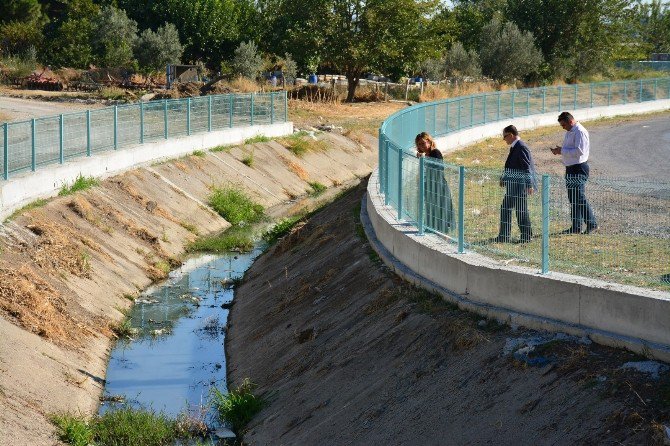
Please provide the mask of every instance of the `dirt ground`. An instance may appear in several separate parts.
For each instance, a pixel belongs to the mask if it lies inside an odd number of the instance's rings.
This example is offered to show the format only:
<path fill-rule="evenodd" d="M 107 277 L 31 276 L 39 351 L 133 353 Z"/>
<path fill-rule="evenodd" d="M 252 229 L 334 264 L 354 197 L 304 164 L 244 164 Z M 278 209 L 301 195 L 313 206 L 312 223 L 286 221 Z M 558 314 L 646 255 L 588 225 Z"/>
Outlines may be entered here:
<path fill-rule="evenodd" d="M 245 444 L 262 445 L 296 444 L 497 445 L 620 445 L 663 444 L 663 425 L 670 421 L 670 378 L 666 367 L 621 350 L 607 348 L 576 339 L 499 325 L 459 310 L 399 280 L 382 265 L 362 236 L 358 216 L 363 189 L 362 185 L 316 215 L 264 254 L 247 272 L 244 284 L 237 290 L 226 339 L 230 386 L 235 386 L 248 377 L 258 385 L 257 392 L 265 397 L 269 404 L 253 419 L 244 437 Z M 623 367 L 630 363 L 654 364 L 661 372 L 658 378 Z"/>

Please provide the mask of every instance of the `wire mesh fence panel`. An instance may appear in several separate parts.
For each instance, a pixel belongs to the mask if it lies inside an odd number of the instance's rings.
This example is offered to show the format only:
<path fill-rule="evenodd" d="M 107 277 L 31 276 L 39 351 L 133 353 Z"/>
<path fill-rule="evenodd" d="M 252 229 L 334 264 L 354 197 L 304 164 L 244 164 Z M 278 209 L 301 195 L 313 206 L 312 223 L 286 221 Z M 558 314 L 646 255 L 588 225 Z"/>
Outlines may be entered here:
<path fill-rule="evenodd" d="M 165 106 L 163 101 L 156 101 L 154 102 L 148 102 L 143 105 L 144 123 L 144 141 L 151 141 L 165 138 Z"/>
<path fill-rule="evenodd" d="M 3 167 L 4 170 L 5 160 L 5 146 L 8 145 L 9 140 L 5 139 L 9 136 L 5 133 L 7 127 L 8 128 L 9 128 L 9 124 L 3 124 L 5 125 L 0 125 L 0 144 L 2 144 L 2 146 L 0 152 L 0 166 L 4 166 Z"/>
<path fill-rule="evenodd" d="M 63 158 L 69 158 L 84 155 L 87 153 L 87 133 L 86 114 L 78 113 L 63 115 L 63 127 L 64 131 L 63 140 Z"/>
<path fill-rule="evenodd" d="M 551 194 L 550 255 L 552 269 L 643 286 L 651 286 L 661 284 L 670 272 L 670 184 L 661 191 L 658 184 L 599 178 L 585 181 L 573 178 L 566 179 L 552 178 L 553 189 Z M 589 228 L 589 211 L 594 217 Z M 585 200 L 580 200 L 580 192 L 584 192 Z M 597 223 L 597 230 L 589 231 Z M 579 220 L 579 225 L 575 227 L 575 220 Z"/>
<path fill-rule="evenodd" d="M 92 152 L 98 152 L 113 149 L 114 145 L 114 112 L 113 108 L 104 108 L 106 109 L 94 110 L 91 111 L 91 131 L 90 129 L 91 149 Z"/>
<path fill-rule="evenodd" d="M 210 97 L 191 98 L 190 123 L 190 127 L 191 133 L 200 133 L 208 131 L 210 123 L 209 120 Z"/>
<path fill-rule="evenodd" d="M 168 137 L 182 136 L 187 134 L 188 106 L 187 102 L 179 100 L 167 101 L 167 111 L 168 133 Z"/>
<path fill-rule="evenodd" d="M 35 161 L 36 165 L 42 165 L 60 162 L 60 143 L 61 123 L 59 115 L 51 117 L 41 118 L 35 120 Z M 26 140 L 25 148 L 19 151 L 24 167 L 28 167 L 30 164 L 29 146 L 30 142 Z M 9 158 L 11 163 L 13 157 L 19 154 L 13 150 L 10 154 Z"/>
<path fill-rule="evenodd" d="M 270 95 L 254 95 L 254 106 L 253 110 L 254 118 L 254 125 L 258 125 L 271 124 L 274 119 L 274 97 Z"/>
<path fill-rule="evenodd" d="M 222 129 L 231 127 L 233 122 L 231 113 L 233 102 L 233 96 L 219 96 L 212 98 L 212 129 Z"/>
<path fill-rule="evenodd" d="M 126 105 L 117 107 L 117 148 L 140 144 L 142 141 L 140 136 L 143 117 L 141 116 L 140 107 L 137 105 Z"/>
<path fill-rule="evenodd" d="M 399 153 L 402 151 L 390 142 L 387 152 L 388 165 L 387 192 L 387 202 L 395 208 L 397 209 L 398 205 L 399 177 L 398 171 L 399 165 Z"/>
<path fill-rule="evenodd" d="M 8 138 L 7 142 L 8 146 L 8 172 L 16 172 L 31 168 L 32 162 L 32 125 L 30 121 L 15 123 L 8 124 Z"/>
<path fill-rule="evenodd" d="M 452 166 L 444 163 L 440 160 L 428 158 L 424 159 L 423 184 L 423 222 L 425 230 L 442 234 L 442 235 L 455 234 L 456 228 L 456 210 L 457 190 L 453 187 L 454 172 L 450 170 Z M 418 207 L 414 217 L 415 222 L 419 219 L 419 212 Z M 458 184 L 457 177 L 458 173 L 456 171 L 456 188 Z"/>
<path fill-rule="evenodd" d="M 247 95 L 243 96 L 233 96 L 233 126 L 238 127 L 247 126 L 251 125 L 251 101 L 250 99 L 251 95 Z"/>
<path fill-rule="evenodd" d="M 419 192 L 419 166 L 418 159 L 413 155 L 405 152 L 401 154 L 403 159 L 402 166 L 402 211 L 403 218 L 407 218 L 411 221 L 416 222 L 418 218 L 418 204 L 420 199 Z"/>

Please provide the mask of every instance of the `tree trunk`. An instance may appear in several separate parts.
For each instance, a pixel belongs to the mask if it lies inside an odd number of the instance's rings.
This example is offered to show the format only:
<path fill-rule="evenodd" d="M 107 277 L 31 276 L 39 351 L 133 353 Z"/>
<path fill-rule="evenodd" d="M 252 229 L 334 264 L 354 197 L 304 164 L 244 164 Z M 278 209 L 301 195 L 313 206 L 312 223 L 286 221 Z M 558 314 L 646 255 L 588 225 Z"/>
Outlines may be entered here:
<path fill-rule="evenodd" d="M 360 73 L 347 73 L 347 77 L 348 87 L 346 102 L 353 102 L 355 94 L 355 91 L 358 86 L 360 78 Z"/>

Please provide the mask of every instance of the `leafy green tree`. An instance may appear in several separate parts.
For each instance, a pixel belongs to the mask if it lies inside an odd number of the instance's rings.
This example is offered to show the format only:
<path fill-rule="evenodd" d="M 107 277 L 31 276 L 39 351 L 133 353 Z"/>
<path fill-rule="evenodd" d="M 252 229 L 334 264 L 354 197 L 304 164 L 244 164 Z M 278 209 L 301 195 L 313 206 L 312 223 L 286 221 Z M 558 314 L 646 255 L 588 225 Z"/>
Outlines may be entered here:
<path fill-rule="evenodd" d="M 466 50 L 461 42 L 456 42 L 447 53 L 445 59 L 445 68 L 447 76 L 455 80 L 461 80 L 467 77 L 480 77 L 482 70 L 479 61 L 479 55 L 473 50 Z"/>
<path fill-rule="evenodd" d="M 39 59 L 46 63 L 58 67 L 88 68 L 89 64 L 93 62 L 93 51 L 91 43 L 94 38 L 94 28 L 90 17 L 97 17 L 100 9 L 92 0 L 43 0 L 43 10 L 50 20 L 44 29 L 45 38 L 44 43 L 40 48 Z"/>
<path fill-rule="evenodd" d="M 27 52 L 31 48 L 36 48 L 41 44 L 43 36 L 40 28 L 30 22 L 14 21 L 0 24 L 0 53 L 4 54 L 21 55 Z"/>
<path fill-rule="evenodd" d="M 306 0 L 298 2 L 275 0 L 266 2 L 262 7 L 264 11 L 271 11 L 274 17 L 271 28 L 274 36 L 281 30 L 282 34 L 274 38 L 281 45 L 280 50 L 292 51 L 301 65 L 305 66 L 307 59 L 316 56 L 320 57 L 322 66 L 346 75 L 348 83 L 347 101 L 352 101 L 361 76 L 368 71 L 388 72 L 393 71 L 407 72 L 418 67 L 419 63 L 435 53 L 435 47 L 432 42 L 424 40 L 429 37 L 430 17 L 435 11 L 438 3 L 434 1 L 394 0 Z"/>
<path fill-rule="evenodd" d="M 422 74 L 426 79 L 435 80 L 440 80 L 444 79 L 445 75 L 445 67 L 444 60 L 437 58 L 429 58 L 420 63 L 420 70 Z"/>
<path fill-rule="evenodd" d="M 297 76 L 297 64 L 290 53 L 285 53 L 284 57 L 281 61 L 282 70 L 285 81 L 294 81 Z"/>
<path fill-rule="evenodd" d="M 41 6 L 38 0 L 3 0 L 2 5 L 2 12 L 0 15 L 0 24 L 14 22 L 29 23 L 42 25 L 45 18 L 42 13 Z"/>
<path fill-rule="evenodd" d="M 120 67 L 132 65 L 134 60 L 133 53 L 133 48 L 137 38 L 137 23 L 126 15 L 125 11 L 119 9 L 112 6 L 103 6 L 94 21 L 94 34 L 93 47 L 98 64 L 104 67 Z"/>
<path fill-rule="evenodd" d="M 492 78 L 498 82 L 509 82 L 524 78 L 534 72 L 538 71 L 543 60 L 542 53 L 536 48 L 532 34 L 528 32 L 521 32 L 515 23 L 507 22 L 503 24 L 501 20 L 495 18 L 482 29 L 480 49 L 481 66 L 483 74 Z"/>
<path fill-rule="evenodd" d="M 250 41 L 248 42 L 242 42 L 234 52 L 234 57 L 231 63 L 233 73 L 239 75 L 252 79 L 256 79 L 263 66 L 263 59 L 259 52 L 255 43 Z"/>
<path fill-rule="evenodd" d="M 158 71 L 164 70 L 167 64 L 172 64 L 179 63 L 183 50 L 176 27 L 172 24 L 166 23 L 154 32 L 150 29 L 144 30 L 136 41 L 134 51 L 135 56 L 140 66 L 145 72 Z"/>
<path fill-rule="evenodd" d="M 670 6 L 660 0 L 653 0 L 649 3 L 640 2 L 635 9 L 635 14 L 637 22 L 637 31 L 642 45 L 646 52 L 670 52 Z"/>
<path fill-rule="evenodd" d="M 565 75 L 571 78 L 596 72 L 609 65 L 618 48 L 629 45 L 630 18 L 633 13 L 632 0 L 508 0 L 505 17 L 517 24 L 521 30 L 531 32 L 554 73 L 558 75 Z"/>

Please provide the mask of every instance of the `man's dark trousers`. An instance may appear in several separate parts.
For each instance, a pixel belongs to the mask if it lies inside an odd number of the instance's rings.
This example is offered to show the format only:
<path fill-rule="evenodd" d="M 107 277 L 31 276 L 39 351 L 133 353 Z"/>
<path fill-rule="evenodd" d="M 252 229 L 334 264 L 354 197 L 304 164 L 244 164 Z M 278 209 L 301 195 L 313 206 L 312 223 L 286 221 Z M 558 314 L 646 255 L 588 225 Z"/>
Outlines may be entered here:
<path fill-rule="evenodd" d="M 571 220 L 572 222 L 571 231 L 577 233 L 581 232 L 582 220 L 586 225 L 586 229 L 589 230 L 597 227 L 597 223 L 595 217 L 588 201 L 585 195 L 585 186 L 588 179 L 590 170 L 587 162 L 570 166 L 566 166 L 566 186 L 569 200 L 571 207 Z"/>
<path fill-rule="evenodd" d="M 527 186 L 525 180 L 517 181 L 505 180 L 506 193 L 501 206 L 500 217 L 500 224 L 499 237 L 506 239 L 510 239 L 511 227 L 512 209 L 516 209 L 516 217 L 519 225 L 521 236 L 521 241 L 526 242 L 531 240 L 532 234 L 531 223 L 527 206 Z"/>

